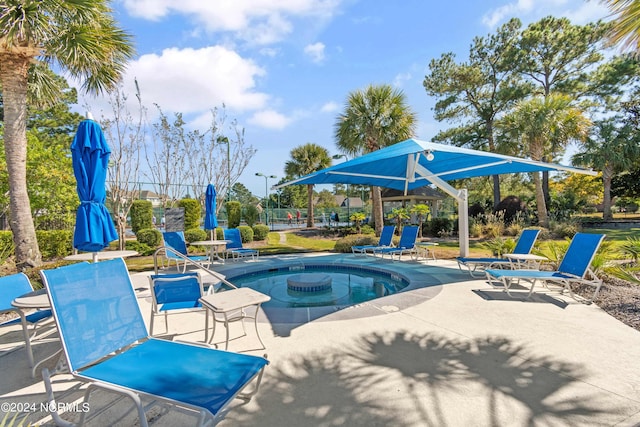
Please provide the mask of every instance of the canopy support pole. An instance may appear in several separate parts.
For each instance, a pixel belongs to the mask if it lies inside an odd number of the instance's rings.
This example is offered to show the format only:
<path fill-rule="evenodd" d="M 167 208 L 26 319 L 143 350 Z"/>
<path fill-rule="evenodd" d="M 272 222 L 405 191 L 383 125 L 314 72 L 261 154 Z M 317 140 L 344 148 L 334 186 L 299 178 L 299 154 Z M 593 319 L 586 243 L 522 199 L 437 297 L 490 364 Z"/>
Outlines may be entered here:
<path fill-rule="evenodd" d="M 468 208 L 468 194 L 467 189 L 463 189 L 457 190 L 445 181 L 435 175 L 423 166 L 418 164 L 416 167 L 416 173 L 426 178 L 439 188 L 456 200 L 458 205 L 458 223 L 459 233 L 460 255 L 462 257 L 467 257 L 469 254 L 469 231 Z"/>

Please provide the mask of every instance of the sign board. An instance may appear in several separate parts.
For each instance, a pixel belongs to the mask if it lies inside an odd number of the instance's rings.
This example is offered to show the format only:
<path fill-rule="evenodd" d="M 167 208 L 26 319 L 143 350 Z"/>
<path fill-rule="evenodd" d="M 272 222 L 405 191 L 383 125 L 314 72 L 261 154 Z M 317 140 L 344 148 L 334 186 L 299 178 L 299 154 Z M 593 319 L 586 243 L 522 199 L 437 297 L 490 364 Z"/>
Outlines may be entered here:
<path fill-rule="evenodd" d="M 170 208 L 165 210 L 165 231 L 170 232 L 180 231 L 184 231 L 184 207 L 178 208 Z"/>

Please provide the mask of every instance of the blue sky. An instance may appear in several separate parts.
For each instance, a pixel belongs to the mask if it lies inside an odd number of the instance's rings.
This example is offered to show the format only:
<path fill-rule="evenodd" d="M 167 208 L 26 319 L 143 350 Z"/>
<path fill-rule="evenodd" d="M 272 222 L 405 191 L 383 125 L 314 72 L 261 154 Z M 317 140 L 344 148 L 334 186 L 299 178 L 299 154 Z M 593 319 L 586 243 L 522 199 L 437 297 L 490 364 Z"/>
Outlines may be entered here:
<path fill-rule="evenodd" d="M 153 115 L 155 102 L 167 113 L 182 112 L 190 127 L 205 130 L 210 122 L 210 110 L 225 103 L 229 119 L 235 118 L 245 130 L 245 140 L 258 151 L 239 181 L 260 197 L 264 194 L 264 178 L 255 176 L 256 172 L 282 177 L 284 165 L 292 148 L 310 142 L 322 145 L 332 154 L 338 153 L 333 136 L 333 126 L 350 92 L 374 84 L 391 84 L 402 90 L 419 119 L 417 137 L 428 141 L 443 125 L 433 119 L 433 99 L 427 96 L 422 84 L 430 60 L 446 52 L 454 52 L 460 62 L 466 58 L 472 38 L 489 34 L 512 17 L 519 17 L 525 25 L 548 15 L 567 16 L 577 25 L 607 17 L 607 10 L 596 0 L 451 0 L 444 2 L 428 0 L 223 0 L 122 0 L 114 2 L 116 16 L 122 27 L 134 35 L 137 55 L 124 76 L 124 90 L 133 95 L 133 79 L 138 78 L 144 102 Z M 90 105 L 93 114 L 98 117 L 107 109 L 103 99 L 87 98 L 81 102 Z"/>

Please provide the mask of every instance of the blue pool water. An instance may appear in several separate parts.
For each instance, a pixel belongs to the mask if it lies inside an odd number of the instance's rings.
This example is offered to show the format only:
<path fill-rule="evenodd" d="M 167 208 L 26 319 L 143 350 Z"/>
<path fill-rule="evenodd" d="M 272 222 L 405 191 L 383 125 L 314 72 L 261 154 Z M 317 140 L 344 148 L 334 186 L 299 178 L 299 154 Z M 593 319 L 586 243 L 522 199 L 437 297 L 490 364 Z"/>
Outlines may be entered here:
<path fill-rule="evenodd" d="M 310 307 L 333 306 L 349 306 L 396 293 L 408 286 L 408 281 L 401 276 L 391 273 L 367 268 L 327 265 L 301 266 L 281 268 L 241 275 L 229 278 L 234 284 L 240 287 L 248 287 L 270 296 L 272 300 L 263 305 L 267 307 Z M 299 286 L 288 286 L 287 278 L 296 283 L 308 281 L 309 285 L 308 290 L 301 291 Z M 329 280 L 331 284 L 329 289 L 325 286 L 316 286 L 318 279 Z"/>

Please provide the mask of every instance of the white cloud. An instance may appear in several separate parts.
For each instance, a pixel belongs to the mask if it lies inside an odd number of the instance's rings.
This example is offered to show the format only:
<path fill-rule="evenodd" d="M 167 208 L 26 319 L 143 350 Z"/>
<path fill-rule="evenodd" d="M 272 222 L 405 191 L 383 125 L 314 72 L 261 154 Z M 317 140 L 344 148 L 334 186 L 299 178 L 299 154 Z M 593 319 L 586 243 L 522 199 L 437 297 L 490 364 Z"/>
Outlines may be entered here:
<path fill-rule="evenodd" d="M 331 113 L 337 111 L 341 107 L 335 102 L 331 101 L 326 103 L 322 106 L 320 111 L 324 113 Z"/>
<path fill-rule="evenodd" d="M 402 88 L 406 82 L 411 80 L 412 76 L 413 75 L 409 72 L 404 72 L 406 73 L 401 73 L 395 76 L 393 83 L 394 87 Z"/>
<path fill-rule="evenodd" d="M 183 49 L 171 48 L 163 50 L 160 55 L 152 54 L 144 55 L 130 64 L 125 78 L 127 89 L 132 88 L 134 77 L 138 80 L 145 104 L 157 103 L 165 110 L 187 113 L 207 110 L 225 103 L 229 108 L 240 111 L 262 109 L 270 96 L 256 90 L 256 78 L 264 75 L 265 71 L 250 60 L 244 59 L 235 52 L 219 46 L 212 46 L 199 49 Z"/>
<path fill-rule="evenodd" d="M 268 129 L 281 130 L 288 126 L 291 123 L 292 119 L 278 112 L 273 110 L 267 109 L 255 113 L 248 121 L 251 124 L 263 127 Z"/>
<path fill-rule="evenodd" d="M 325 45 L 319 42 L 305 46 L 304 53 L 309 56 L 314 63 L 322 63 L 325 58 Z"/>
<path fill-rule="evenodd" d="M 525 22 L 551 15 L 561 17 L 566 17 L 570 19 L 573 24 L 578 24 L 582 25 L 600 19 L 604 19 L 608 14 L 605 6 L 598 1 L 566 0 L 516 0 L 494 9 L 486 13 L 482 18 L 482 22 L 488 27 L 493 29 L 499 25 L 512 17 L 519 17 Z"/>
<path fill-rule="evenodd" d="M 181 14 L 192 18 L 209 32 L 224 31 L 234 32 L 243 39 L 259 44 L 266 44 L 280 40 L 292 31 L 291 20 L 295 18 L 308 17 L 327 19 L 334 14 L 341 0 L 218 0 L 214 1 L 192 0 L 124 0 L 124 6 L 131 15 L 150 20 L 158 20 L 172 14 Z"/>

